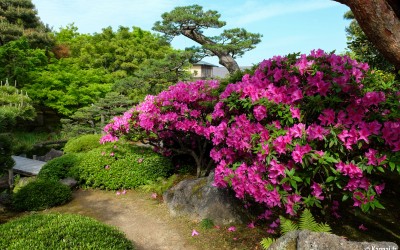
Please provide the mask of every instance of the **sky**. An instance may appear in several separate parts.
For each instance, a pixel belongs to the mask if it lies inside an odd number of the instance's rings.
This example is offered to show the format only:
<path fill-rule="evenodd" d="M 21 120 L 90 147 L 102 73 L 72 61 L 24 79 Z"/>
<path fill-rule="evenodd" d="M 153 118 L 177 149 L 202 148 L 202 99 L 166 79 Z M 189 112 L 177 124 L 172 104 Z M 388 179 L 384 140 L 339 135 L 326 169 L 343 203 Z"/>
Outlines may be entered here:
<path fill-rule="evenodd" d="M 74 23 L 80 33 L 100 33 L 102 29 L 111 26 L 115 31 L 120 26 L 131 27 L 135 26 L 156 33 L 151 30 L 155 21 L 161 21 L 161 14 L 173 10 L 176 6 L 200 5 L 205 10 L 217 10 L 221 15 L 220 20 L 225 21 L 227 25 L 220 29 L 211 29 L 204 31 L 206 35 L 217 35 L 225 29 L 238 28 L 243 28 L 250 32 L 262 34 L 262 41 L 252 50 L 247 52 L 240 58 L 235 59 L 240 66 L 250 66 L 276 55 L 285 55 L 296 52 L 307 53 L 314 49 L 322 49 L 328 52 L 335 50 L 338 54 L 344 52 L 346 48 L 346 34 L 345 29 L 349 22 L 343 18 L 344 13 L 348 11 L 348 7 L 331 0 L 207 0 L 199 1 L 183 0 L 59 0 L 32 0 L 42 21 L 56 31 L 69 24 Z M 187 38 L 181 36 L 174 39 L 171 44 L 175 49 L 183 49 L 197 44 Z M 219 66 L 217 57 L 210 57 L 203 60 Z"/>

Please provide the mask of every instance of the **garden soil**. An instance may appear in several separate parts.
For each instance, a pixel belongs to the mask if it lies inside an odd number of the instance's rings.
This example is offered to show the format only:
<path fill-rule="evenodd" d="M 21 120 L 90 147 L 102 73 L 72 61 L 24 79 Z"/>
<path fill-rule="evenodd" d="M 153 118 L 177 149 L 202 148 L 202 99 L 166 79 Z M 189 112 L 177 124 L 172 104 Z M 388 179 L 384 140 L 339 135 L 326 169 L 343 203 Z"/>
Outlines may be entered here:
<path fill-rule="evenodd" d="M 74 213 L 89 216 L 107 224 L 117 227 L 126 234 L 126 237 L 134 243 L 137 250 L 193 250 L 200 249 L 190 242 L 191 232 L 191 225 L 194 223 L 181 218 L 175 218 L 171 217 L 165 204 L 156 199 L 152 199 L 149 193 L 137 191 L 129 191 L 125 194 L 116 195 L 116 192 L 97 190 L 74 190 L 73 200 L 69 203 L 65 205 L 47 210 L 49 212 Z"/>

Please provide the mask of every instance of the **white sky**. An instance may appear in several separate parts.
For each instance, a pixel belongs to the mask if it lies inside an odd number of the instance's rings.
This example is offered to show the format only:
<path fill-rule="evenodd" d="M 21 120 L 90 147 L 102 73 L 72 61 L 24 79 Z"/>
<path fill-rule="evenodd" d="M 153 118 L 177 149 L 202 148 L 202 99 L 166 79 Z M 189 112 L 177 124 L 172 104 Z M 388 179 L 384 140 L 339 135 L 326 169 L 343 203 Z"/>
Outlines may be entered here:
<path fill-rule="evenodd" d="M 208 31 L 214 36 L 224 29 L 237 28 L 244 28 L 248 31 L 263 34 L 262 41 L 254 50 L 248 52 L 241 58 L 236 59 L 240 66 L 249 66 L 276 55 L 284 55 L 295 52 L 309 53 L 313 49 L 321 48 L 326 51 L 336 50 L 337 54 L 343 52 L 346 47 L 346 40 L 345 27 L 350 23 L 343 19 L 343 15 L 349 8 L 331 0 L 220 0 L 212 1 L 172 0 L 43 0 L 32 0 L 42 21 L 57 30 L 71 23 L 75 23 L 81 33 L 90 33 L 101 32 L 102 28 L 110 26 L 116 30 L 119 26 L 131 27 L 136 26 L 150 31 L 155 22 L 161 20 L 161 14 L 170 11 L 177 6 L 184 6 L 196 4 L 203 6 L 203 10 L 217 10 L 221 15 L 220 20 L 226 21 L 227 25 L 220 30 Z M 197 44 L 186 38 L 178 37 L 173 40 L 172 44 L 174 48 L 181 49 Z M 218 65 L 218 61 L 216 57 L 205 59 L 205 61 Z"/>

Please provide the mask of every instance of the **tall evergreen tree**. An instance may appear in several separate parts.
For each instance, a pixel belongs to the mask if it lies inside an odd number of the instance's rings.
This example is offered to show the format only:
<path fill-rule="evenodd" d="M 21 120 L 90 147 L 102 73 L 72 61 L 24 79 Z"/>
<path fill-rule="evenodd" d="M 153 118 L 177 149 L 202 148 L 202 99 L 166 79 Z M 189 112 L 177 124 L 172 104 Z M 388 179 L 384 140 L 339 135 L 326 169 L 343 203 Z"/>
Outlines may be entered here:
<path fill-rule="evenodd" d="M 0 0 L 0 46 L 1 46 L 11 41 L 17 40 L 22 37 L 26 37 L 33 48 L 43 48 L 47 47 L 53 43 L 51 36 L 49 34 L 50 29 L 43 24 L 38 16 L 34 5 L 31 0 Z"/>

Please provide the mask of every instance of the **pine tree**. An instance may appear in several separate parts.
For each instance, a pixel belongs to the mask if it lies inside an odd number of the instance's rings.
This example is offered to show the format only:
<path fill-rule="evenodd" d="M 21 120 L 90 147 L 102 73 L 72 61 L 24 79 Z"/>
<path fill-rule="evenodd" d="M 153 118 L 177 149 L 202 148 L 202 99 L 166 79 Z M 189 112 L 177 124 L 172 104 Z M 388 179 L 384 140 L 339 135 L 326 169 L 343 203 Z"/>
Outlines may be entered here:
<path fill-rule="evenodd" d="M 45 48 L 53 44 L 53 40 L 49 34 L 50 29 L 43 24 L 38 16 L 34 5 L 31 0 L 0 0 L 0 46 L 1 46 L 11 41 L 17 40 L 22 37 L 26 37 L 32 48 Z"/>

